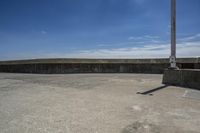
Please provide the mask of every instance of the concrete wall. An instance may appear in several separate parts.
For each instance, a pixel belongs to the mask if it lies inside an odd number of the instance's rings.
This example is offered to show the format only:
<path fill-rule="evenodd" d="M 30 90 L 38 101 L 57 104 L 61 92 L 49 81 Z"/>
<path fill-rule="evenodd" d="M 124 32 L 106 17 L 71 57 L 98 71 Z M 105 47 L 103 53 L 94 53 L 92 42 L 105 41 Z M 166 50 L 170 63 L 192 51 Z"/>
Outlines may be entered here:
<path fill-rule="evenodd" d="M 28 60 L 8 61 L 0 61 L 0 72 L 22 73 L 35 73 L 50 74 L 75 73 L 142 73 L 159 74 L 163 73 L 165 68 L 169 67 L 169 60 L 167 59 L 36 59 L 32 60 Z M 177 63 L 179 67 L 179 68 L 196 69 L 200 69 L 200 58 L 180 58 L 182 59 L 177 59 Z"/>
<path fill-rule="evenodd" d="M 200 89 L 200 70 L 194 69 L 186 69 L 174 70 L 166 69 L 164 72 L 163 80 L 163 84 L 173 85 L 187 87 L 191 88 Z"/>

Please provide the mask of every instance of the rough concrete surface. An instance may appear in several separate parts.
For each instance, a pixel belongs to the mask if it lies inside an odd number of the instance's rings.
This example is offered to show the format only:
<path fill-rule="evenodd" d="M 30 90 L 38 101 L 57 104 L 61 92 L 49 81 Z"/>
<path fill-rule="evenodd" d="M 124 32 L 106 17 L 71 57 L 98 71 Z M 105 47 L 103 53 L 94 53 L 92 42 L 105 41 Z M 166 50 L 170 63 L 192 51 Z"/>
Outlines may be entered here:
<path fill-rule="evenodd" d="M 38 59 L 7 61 L 0 61 L 0 72 L 18 73 L 22 73 L 53 74 L 59 74 L 80 73 L 133 73 L 154 74 L 163 74 L 165 68 L 168 68 L 170 64 L 169 63 L 169 59 L 167 58 L 147 59 L 80 59 L 60 58 L 56 58 L 58 59 L 52 58 L 54 59 Z M 181 69 L 200 69 L 200 58 L 196 57 L 198 58 L 177 58 L 177 66 Z"/>
<path fill-rule="evenodd" d="M 164 72 L 163 81 L 162 81 L 164 84 L 180 86 L 192 88 L 200 90 L 200 69 L 173 69 L 175 70 L 171 69 L 166 69 Z"/>
<path fill-rule="evenodd" d="M 162 87 L 162 75 L 134 74 L 85 74 L 51 75 L 23 74 L 12 74 L 0 73 L 0 132 L 3 133 L 200 133 L 200 100 L 182 97 L 187 89 L 179 87 L 174 87 L 170 86 Z M 137 92 L 144 92 L 152 89 L 156 89 L 154 91 L 150 91 L 152 95 L 148 95 L 137 94 Z"/>

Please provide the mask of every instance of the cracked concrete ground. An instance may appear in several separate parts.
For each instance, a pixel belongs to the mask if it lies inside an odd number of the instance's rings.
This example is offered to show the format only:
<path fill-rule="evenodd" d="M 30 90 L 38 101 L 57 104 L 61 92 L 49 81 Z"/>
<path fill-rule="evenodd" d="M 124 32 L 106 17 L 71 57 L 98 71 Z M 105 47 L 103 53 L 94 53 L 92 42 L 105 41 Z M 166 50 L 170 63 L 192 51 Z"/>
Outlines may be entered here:
<path fill-rule="evenodd" d="M 82 133 L 200 133 L 200 100 L 183 97 L 184 94 L 187 89 L 179 87 L 168 86 L 151 93 L 153 95 L 148 95 L 137 94 L 137 92 L 143 92 L 160 87 L 162 87 L 161 81 L 163 75 L 134 74 L 83 74 L 49 75 L 27 74 L 12 74 L 0 73 L 0 132 L 3 133 Z"/>

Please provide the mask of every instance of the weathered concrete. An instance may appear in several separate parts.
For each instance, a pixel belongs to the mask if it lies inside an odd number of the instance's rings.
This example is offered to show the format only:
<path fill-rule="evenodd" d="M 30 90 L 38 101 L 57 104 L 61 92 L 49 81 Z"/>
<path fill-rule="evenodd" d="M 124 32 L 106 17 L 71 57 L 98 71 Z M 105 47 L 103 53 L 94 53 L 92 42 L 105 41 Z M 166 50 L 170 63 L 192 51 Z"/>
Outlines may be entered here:
<path fill-rule="evenodd" d="M 149 64 L 157 63 L 155 64 L 169 63 L 169 59 L 168 58 L 164 58 L 144 59 L 83 59 L 85 58 L 81 59 L 75 58 L 76 59 L 68 58 L 54 58 L 50 59 L 38 59 L 22 60 L 4 61 L 0 61 L 0 65 L 5 65 L 10 64 L 8 65 L 15 64 L 40 64 L 38 63 L 45 64 L 63 64 L 61 63 L 68 64 L 74 64 L 78 63 L 78 64 L 82 63 L 86 64 L 100 64 L 98 63 L 107 64 L 105 63 L 114 64 L 118 63 L 121 64 L 125 63 L 136 64 L 142 64 L 151 63 Z M 200 57 L 195 57 L 197 58 L 177 58 L 177 63 L 192 63 L 197 64 L 195 63 L 200 63 Z"/>
<path fill-rule="evenodd" d="M 0 72 L 22 73 L 31 73 L 52 74 L 73 73 L 142 73 L 159 74 L 163 73 L 164 69 L 168 67 L 169 65 L 169 60 L 167 59 L 36 59 L 32 60 L 28 60 L 8 61 L 1 61 L 0 64 Z M 196 69 L 200 69 L 200 59 L 198 58 L 179 58 L 181 59 L 177 59 L 177 64 L 179 68 Z"/>
<path fill-rule="evenodd" d="M 152 96 L 147 95 L 135 94 L 138 92 L 145 92 L 164 85 L 161 84 L 162 79 L 162 75 L 148 74 L 64 74 L 60 75 L 32 74 L 16 74 L 0 73 L 0 132 L 3 133 L 199 133 L 200 129 L 200 104 L 199 100 L 182 97 L 188 89 L 178 87 L 170 86 L 154 92 Z"/>
<path fill-rule="evenodd" d="M 164 71 L 163 82 L 164 84 L 180 86 L 187 87 L 191 88 L 200 89 L 200 69 L 196 70 L 198 69 L 181 69 L 175 70 L 167 69 Z"/>

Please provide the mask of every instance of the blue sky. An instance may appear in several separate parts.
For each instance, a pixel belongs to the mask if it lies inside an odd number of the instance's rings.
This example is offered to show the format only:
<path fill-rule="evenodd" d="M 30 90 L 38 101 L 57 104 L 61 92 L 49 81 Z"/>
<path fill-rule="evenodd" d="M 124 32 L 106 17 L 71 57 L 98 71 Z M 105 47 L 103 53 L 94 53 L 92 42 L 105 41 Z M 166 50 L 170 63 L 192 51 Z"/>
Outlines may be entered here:
<path fill-rule="evenodd" d="M 169 57 L 170 39 L 170 0 L 0 0 L 0 60 L 24 59 L 35 58 L 150 58 Z M 177 57 L 183 57 L 200 56 L 200 19 L 199 15 L 200 11 L 200 0 L 177 0 Z"/>

